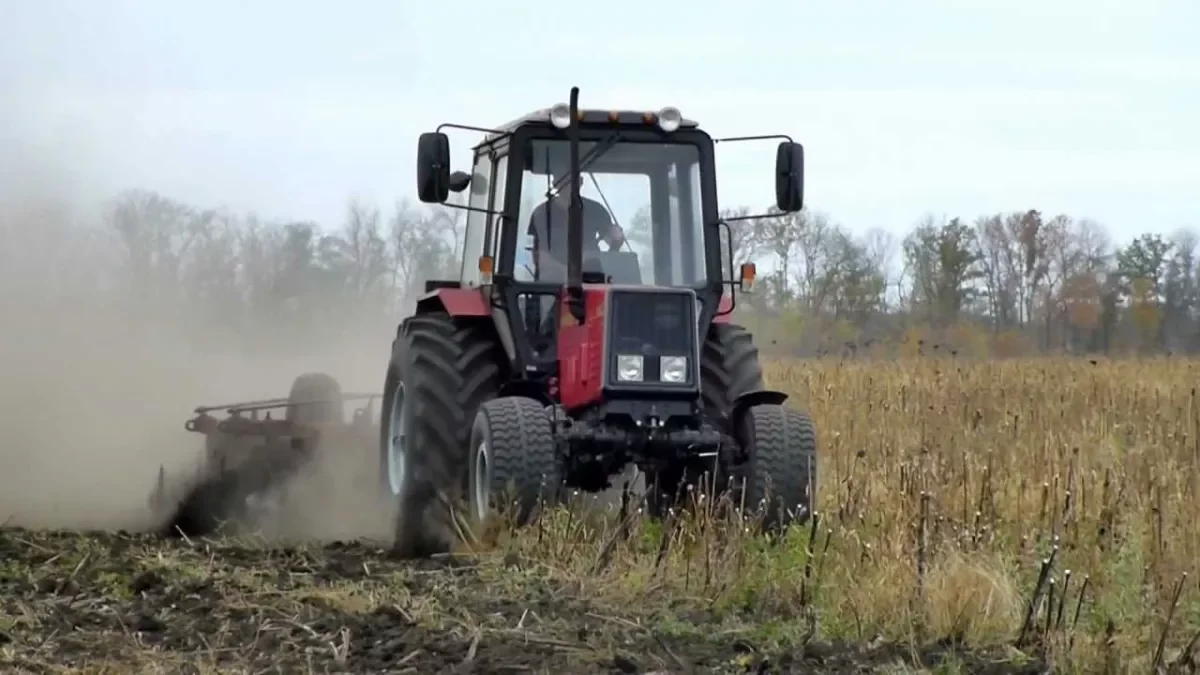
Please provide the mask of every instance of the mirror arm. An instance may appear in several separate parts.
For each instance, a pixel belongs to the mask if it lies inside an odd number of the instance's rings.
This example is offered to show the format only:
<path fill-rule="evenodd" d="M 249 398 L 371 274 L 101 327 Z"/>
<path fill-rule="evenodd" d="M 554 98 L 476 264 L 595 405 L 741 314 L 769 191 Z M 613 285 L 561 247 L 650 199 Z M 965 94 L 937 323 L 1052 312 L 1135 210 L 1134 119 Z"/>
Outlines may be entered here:
<path fill-rule="evenodd" d="M 739 222 L 779 217 L 787 214 L 784 213 L 761 213 L 763 214 L 731 217 L 725 218 L 726 225 L 730 222 Z"/>
<path fill-rule="evenodd" d="M 445 202 L 438 205 L 443 207 L 456 209 L 466 211 L 479 213 L 491 216 L 499 215 L 503 211 L 494 210 L 466 205 L 456 204 L 448 202 Z"/>
<path fill-rule="evenodd" d="M 443 129 L 450 128 L 469 131 L 473 131 L 490 134 L 497 134 L 510 135 L 510 133 L 501 130 L 451 123 L 442 123 L 434 130 L 441 133 Z"/>
<path fill-rule="evenodd" d="M 794 143 L 793 138 L 786 134 L 773 134 L 771 135 L 762 135 L 746 136 L 728 137 L 713 139 L 713 143 L 716 144 L 723 142 L 739 142 L 763 140 L 785 140 L 790 143 Z"/>

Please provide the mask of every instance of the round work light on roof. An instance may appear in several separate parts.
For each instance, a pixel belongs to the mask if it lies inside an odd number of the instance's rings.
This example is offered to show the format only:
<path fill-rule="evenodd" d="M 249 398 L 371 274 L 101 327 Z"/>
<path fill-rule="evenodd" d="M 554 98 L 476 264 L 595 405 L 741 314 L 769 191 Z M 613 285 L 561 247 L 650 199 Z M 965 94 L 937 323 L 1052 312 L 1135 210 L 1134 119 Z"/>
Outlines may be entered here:
<path fill-rule="evenodd" d="M 671 133 L 680 127 L 682 120 L 681 112 L 676 107 L 665 107 L 658 112 L 658 123 L 661 130 L 667 133 Z"/>
<path fill-rule="evenodd" d="M 570 109 L 568 105 L 564 103 L 559 103 L 550 108 L 550 121 L 556 128 L 565 129 L 570 126 Z"/>

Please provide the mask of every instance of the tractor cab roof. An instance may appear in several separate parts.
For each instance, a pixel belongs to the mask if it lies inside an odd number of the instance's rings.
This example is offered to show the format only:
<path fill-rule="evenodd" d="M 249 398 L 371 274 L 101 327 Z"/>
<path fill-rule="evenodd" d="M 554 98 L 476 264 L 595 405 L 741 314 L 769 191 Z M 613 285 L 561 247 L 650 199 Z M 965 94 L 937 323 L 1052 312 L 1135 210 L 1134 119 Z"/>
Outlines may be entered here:
<path fill-rule="evenodd" d="M 625 110 L 579 109 L 580 124 L 585 126 L 600 125 L 615 127 L 644 126 L 653 126 L 659 123 L 660 115 L 668 109 L 662 111 L 642 110 Z M 485 145 L 510 134 L 523 125 L 532 124 L 552 124 L 552 116 L 558 106 L 538 109 L 491 130 L 480 145 Z M 698 121 L 680 117 L 678 128 L 694 128 L 698 126 Z"/>

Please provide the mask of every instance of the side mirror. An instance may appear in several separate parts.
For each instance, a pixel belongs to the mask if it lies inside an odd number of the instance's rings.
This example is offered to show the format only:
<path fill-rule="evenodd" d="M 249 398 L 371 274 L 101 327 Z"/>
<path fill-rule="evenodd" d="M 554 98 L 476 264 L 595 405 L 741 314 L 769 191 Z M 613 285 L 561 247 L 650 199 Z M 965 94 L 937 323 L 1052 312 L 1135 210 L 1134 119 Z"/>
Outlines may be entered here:
<path fill-rule="evenodd" d="M 742 291 L 748 293 L 752 293 L 754 289 L 756 276 L 756 265 L 753 263 L 745 263 L 741 265 L 739 282 L 739 286 Z"/>
<path fill-rule="evenodd" d="M 448 184 L 449 191 L 456 193 L 462 193 L 471 183 L 472 179 L 471 175 L 463 171 L 454 171 L 449 175 Z"/>
<path fill-rule="evenodd" d="M 450 153 L 448 135 L 438 132 L 429 132 L 420 134 L 417 152 L 417 179 L 419 200 L 425 203 L 443 203 L 447 200 L 450 189 L 451 176 L 450 171 Z"/>
<path fill-rule="evenodd" d="M 803 209 L 804 169 L 804 152 L 802 144 L 784 141 L 780 143 L 777 149 L 775 176 L 776 205 L 782 212 L 796 212 Z"/>

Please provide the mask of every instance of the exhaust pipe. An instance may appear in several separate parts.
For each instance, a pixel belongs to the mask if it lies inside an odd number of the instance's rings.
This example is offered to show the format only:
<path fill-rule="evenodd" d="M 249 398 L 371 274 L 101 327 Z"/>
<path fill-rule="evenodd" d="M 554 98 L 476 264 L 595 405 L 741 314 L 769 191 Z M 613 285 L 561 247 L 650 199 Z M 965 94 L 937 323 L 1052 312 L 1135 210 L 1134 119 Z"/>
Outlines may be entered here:
<path fill-rule="evenodd" d="M 572 182 L 568 215 L 567 242 L 568 249 L 567 260 L 567 307 L 578 323 L 583 324 L 585 317 L 582 282 L 582 203 L 580 193 L 581 183 L 579 150 L 580 140 L 579 117 L 579 87 L 575 86 L 571 89 L 569 101 L 570 123 L 567 130 L 569 145 L 570 174 Z"/>

